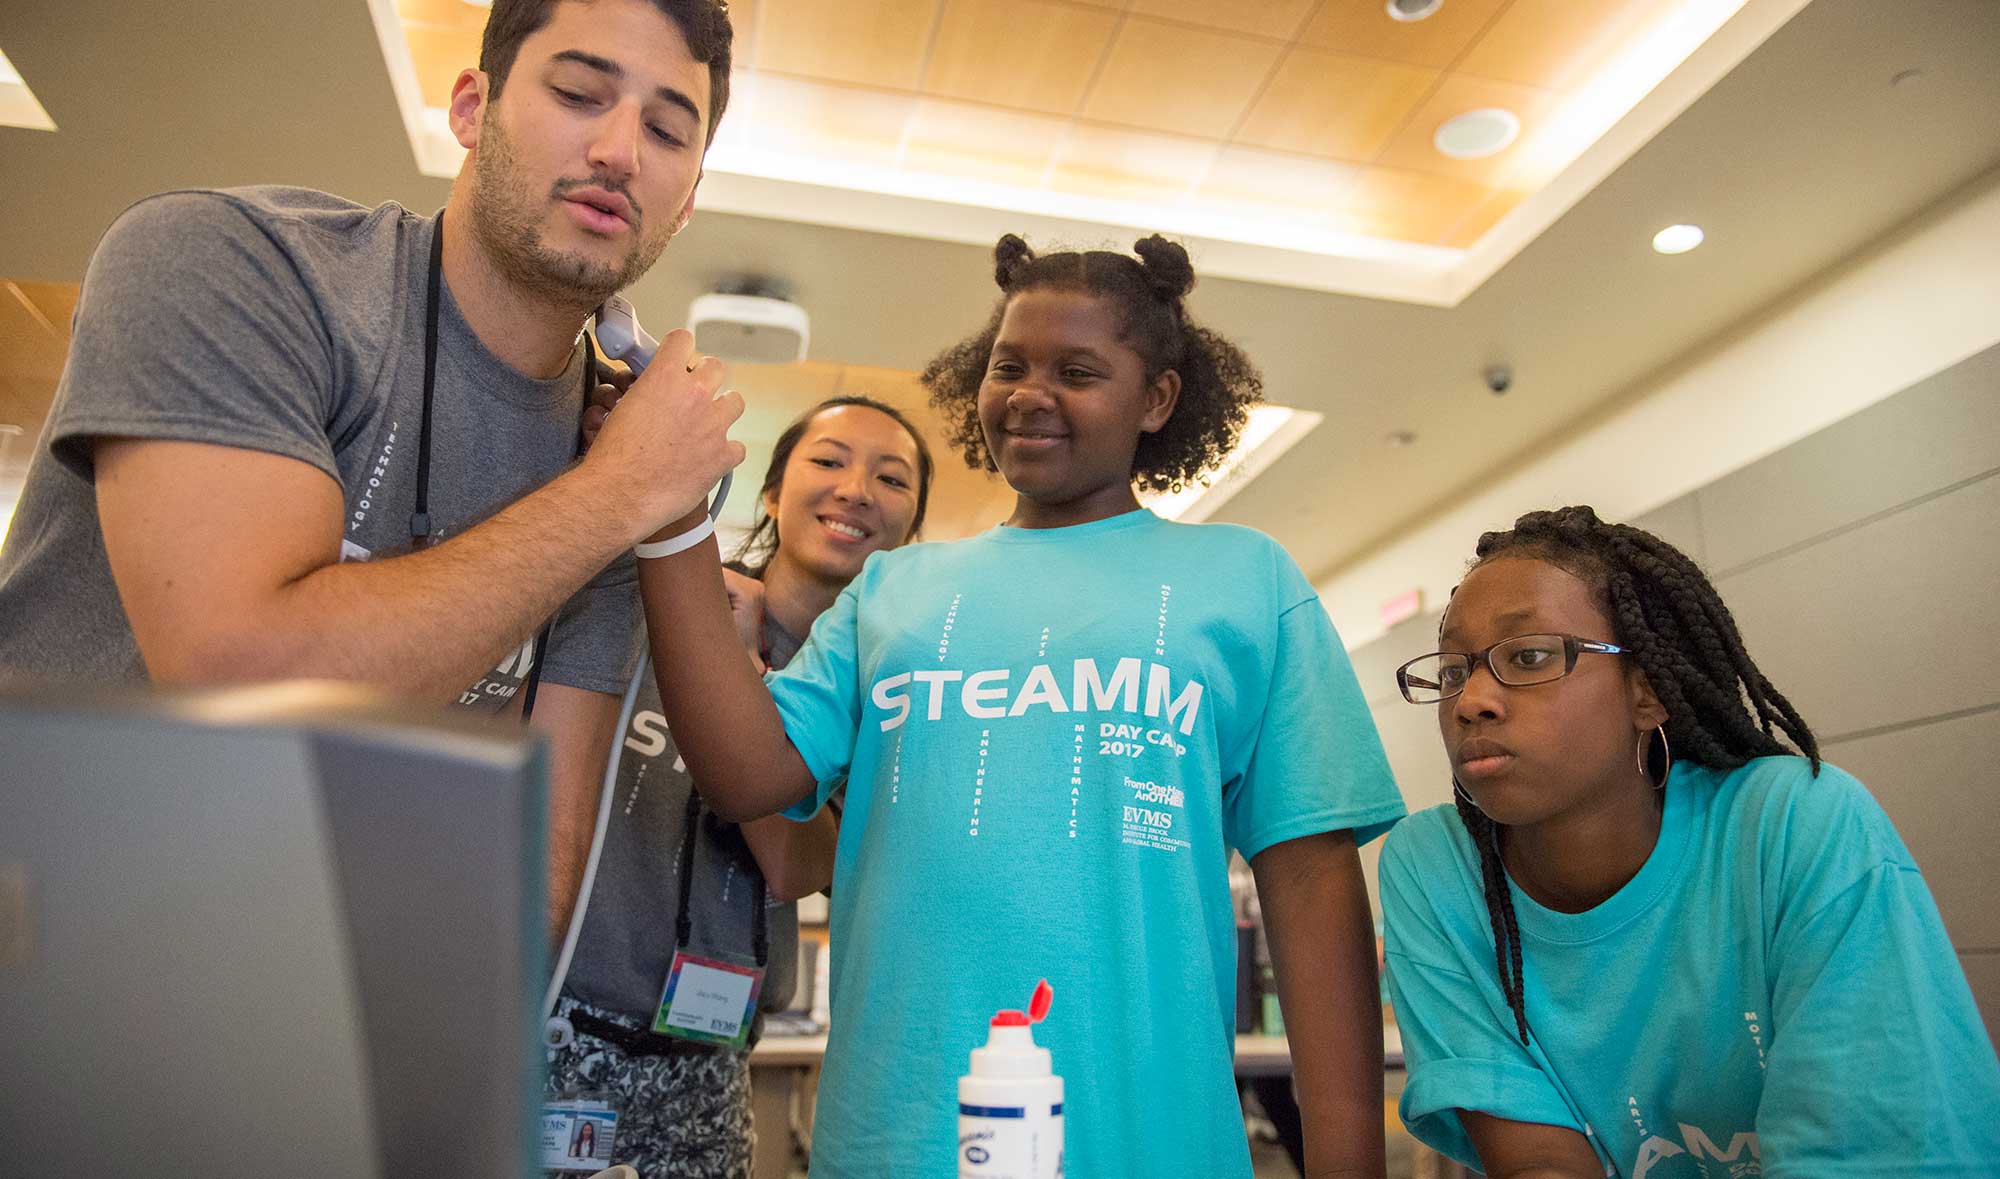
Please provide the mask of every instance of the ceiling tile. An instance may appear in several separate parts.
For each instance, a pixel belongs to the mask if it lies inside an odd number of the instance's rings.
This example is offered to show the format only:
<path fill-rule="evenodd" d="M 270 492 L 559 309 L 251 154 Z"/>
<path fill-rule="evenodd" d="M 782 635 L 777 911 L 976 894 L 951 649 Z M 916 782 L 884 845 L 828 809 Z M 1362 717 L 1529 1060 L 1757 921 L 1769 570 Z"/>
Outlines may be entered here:
<path fill-rule="evenodd" d="M 1046 116 L 927 98 L 919 103 L 906 136 L 901 161 L 905 170 L 1039 189 L 1049 161 L 1063 135 L 1066 121 Z"/>
<path fill-rule="evenodd" d="M 1281 45 L 1148 20 L 1129 19 L 1119 32 L 1101 72 L 1082 109 L 1085 118 L 1197 136 L 1221 139 L 1234 127 L 1283 51 Z"/>
<path fill-rule="evenodd" d="M 1448 0 L 1434 15 L 1416 22 L 1400 22 L 1388 16 L 1384 0 L 1328 0 L 1299 40 L 1305 45 L 1434 68 L 1448 67 L 1479 35 L 1506 4 L 1508 0 Z M 1599 0 L 1572 0 L 1576 5 L 1596 4 Z"/>
<path fill-rule="evenodd" d="M 395 0 L 395 10 L 404 23 L 417 23 L 469 31 L 476 35 L 482 32 L 489 16 L 489 9 L 468 4 L 463 0 Z"/>
<path fill-rule="evenodd" d="M 426 105 L 440 108 L 449 106 L 451 90 L 460 71 L 475 67 L 479 56 L 481 32 L 443 25 L 406 24 L 405 29 L 411 55 Z"/>
<path fill-rule="evenodd" d="M 766 151 L 787 153 L 853 164 L 894 166 L 903 132 L 918 103 L 915 97 L 793 78 L 764 75 L 757 78 L 755 106 L 746 103 L 746 117 L 736 131 L 746 145 Z"/>
<path fill-rule="evenodd" d="M 1356 161 L 1369 161 L 1407 119 L 1438 79 L 1437 71 L 1402 64 L 1296 47 L 1290 52 L 1236 134 L 1236 143 Z"/>
<path fill-rule="evenodd" d="M 948 0 L 923 87 L 928 93 L 1062 115 L 1074 112 L 1119 20 L 1113 12 L 1036 0 Z"/>
<path fill-rule="evenodd" d="M 1489 189 L 1464 180 L 1382 167 L 1370 167 L 1341 195 L 1335 215 L 1335 227 L 1344 231 L 1438 246 L 1489 198 Z"/>
<path fill-rule="evenodd" d="M 1304 19 L 1317 0 L 1258 0 L 1248 3 L 1217 3 L 1213 0 L 1134 0 L 1131 11 L 1138 14 L 1187 22 L 1221 30 L 1239 32 L 1289 41 L 1297 34 Z"/>
<path fill-rule="evenodd" d="M 757 68 L 890 89 L 914 90 L 921 71 L 938 0 L 844 0 L 840 3 L 826 3 L 821 0 L 764 0 L 758 32 Z"/>
<path fill-rule="evenodd" d="M 1195 206 L 1259 217 L 1275 215 L 1309 224 L 1327 224 L 1338 199 L 1354 182 L 1362 169 L 1356 165 L 1234 146 L 1223 148 L 1206 178 L 1189 200 Z"/>
<path fill-rule="evenodd" d="M 728 13 L 732 31 L 732 71 L 754 66 L 755 62 L 759 7 L 758 0 L 731 0 Z"/>
<path fill-rule="evenodd" d="M 1509 190 L 1495 190 L 1439 243 L 1453 248 L 1470 249 L 1503 218 L 1527 198 L 1528 193 Z"/>
<path fill-rule="evenodd" d="M 1454 72 L 1553 90 L 1571 90 L 1587 81 L 1597 68 L 1612 60 L 1616 49 L 1674 5 L 1662 0 L 1592 0 L 1587 4 L 1570 0 L 1515 0 L 1454 68 Z"/>
<path fill-rule="evenodd" d="M 1516 165 L 1516 148 L 1553 115 L 1561 97 L 1553 92 L 1461 75 L 1448 75 L 1383 149 L 1376 161 L 1385 165 L 1469 180 L 1489 187 L 1502 186 Z M 1459 160 L 1438 152 L 1433 139 L 1440 124 L 1454 117 L 1481 108 L 1500 108 L 1513 112 L 1521 121 L 1521 130 L 1514 144 L 1494 155 L 1480 159 Z"/>
<path fill-rule="evenodd" d="M 1218 149 L 1213 143 L 1081 124 L 1073 126 L 1058 151 L 1049 187 L 1063 192 L 1114 200 L 1178 201 L 1206 175 Z"/>

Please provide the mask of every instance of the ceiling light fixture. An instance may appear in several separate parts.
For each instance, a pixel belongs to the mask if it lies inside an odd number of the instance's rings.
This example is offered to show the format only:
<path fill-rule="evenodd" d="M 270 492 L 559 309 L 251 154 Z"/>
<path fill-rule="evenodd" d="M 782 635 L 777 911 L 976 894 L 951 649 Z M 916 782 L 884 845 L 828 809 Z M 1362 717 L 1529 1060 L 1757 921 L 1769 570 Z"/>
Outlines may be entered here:
<path fill-rule="evenodd" d="M 1324 419 L 1321 413 L 1265 403 L 1251 407 L 1236 444 L 1207 483 L 1191 482 L 1180 491 L 1142 495 L 1142 502 L 1158 516 L 1184 522 L 1199 522 L 1211 516 L 1220 506 L 1258 476 Z"/>
<path fill-rule="evenodd" d="M 1451 158 L 1465 160 L 1479 159 L 1495 155 L 1512 144 L 1520 134 L 1521 122 L 1513 112 L 1500 108 L 1481 108 L 1458 115 L 1441 123 L 1434 135 L 1434 145 L 1439 152 Z"/>
<path fill-rule="evenodd" d="M 1386 7 L 1388 15 L 1397 21 L 1410 22 L 1421 20 L 1434 14 L 1442 7 L 1443 0 L 1388 0 Z"/>
<path fill-rule="evenodd" d="M 1656 252 L 1665 255 L 1677 255 L 1693 250 L 1705 240 L 1705 233 L 1700 227 L 1690 224 L 1675 224 L 1660 230 L 1653 238 L 1652 245 Z"/>

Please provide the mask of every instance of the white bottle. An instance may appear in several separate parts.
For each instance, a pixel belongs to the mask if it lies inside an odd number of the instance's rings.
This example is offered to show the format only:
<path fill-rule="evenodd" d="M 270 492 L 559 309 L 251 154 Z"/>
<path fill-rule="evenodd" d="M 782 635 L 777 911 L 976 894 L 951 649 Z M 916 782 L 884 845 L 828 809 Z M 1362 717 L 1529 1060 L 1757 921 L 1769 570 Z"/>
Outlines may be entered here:
<path fill-rule="evenodd" d="M 1037 985 L 1027 1013 L 1011 1010 L 997 1012 L 990 1023 L 988 1043 L 970 1052 L 970 1072 L 958 1082 L 959 1116 L 958 1179 L 1060 1179 L 1063 1175 L 1063 1081 L 1053 1074 L 1049 1050 L 1035 1046 L 1030 1025 L 1045 1018 L 1054 993 L 1045 979 Z"/>

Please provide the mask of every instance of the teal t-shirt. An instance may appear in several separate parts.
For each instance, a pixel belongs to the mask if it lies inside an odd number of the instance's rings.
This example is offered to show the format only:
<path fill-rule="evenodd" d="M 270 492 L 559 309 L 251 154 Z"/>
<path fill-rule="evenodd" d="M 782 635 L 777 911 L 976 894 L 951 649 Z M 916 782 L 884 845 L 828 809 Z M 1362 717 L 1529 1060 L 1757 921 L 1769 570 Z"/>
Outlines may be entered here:
<path fill-rule="evenodd" d="M 1060 530 L 998 528 L 964 542 L 918 545 L 875 556 L 815 625 L 805 649 L 769 682 L 789 735 L 822 786 L 790 813 L 805 818 L 844 777 L 847 787 L 832 896 L 832 1026 L 815 1116 L 814 1179 L 929 1179 L 955 1173 L 957 1083 L 995 1010 L 1023 1007 L 1039 977 L 1055 986 L 1054 1010 L 1034 1034 L 1065 1081 L 1066 1173 L 1090 1179 L 1144 1179 L 1165 1174 L 1246 1179 L 1251 1172 L 1232 1070 L 1235 937 L 1227 883 L 1228 848 L 1252 857 L 1275 842 L 1345 828 L 1367 841 L 1405 813 L 1351 667 L 1313 590 L 1275 541 L 1239 526 L 1170 524 L 1141 511 Z"/>
<path fill-rule="evenodd" d="M 1400 1109 L 1412 1132 L 1429 1145 L 1476 1167 L 1457 1109 L 1574 1129 L 1590 1138 L 1609 1175 L 1629 1179 L 1965 1177 L 2000 1174 L 2000 1066 L 1926 885 L 1888 819 L 1858 780 L 1829 765 L 1814 779 L 1804 758 L 1767 756 L 1726 774 L 1679 762 L 1669 776 L 1659 841 L 1639 873 L 1604 903 L 1576 915 L 1545 909 L 1509 883 L 1521 928 L 1529 1046 L 1523 1046 L 1496 976 L 1493 939 L 1474 845 L 1449 805 L 1413 815 L 1384 845 L 1380 866 L 1389 984 L 1410 1072 Z"/>

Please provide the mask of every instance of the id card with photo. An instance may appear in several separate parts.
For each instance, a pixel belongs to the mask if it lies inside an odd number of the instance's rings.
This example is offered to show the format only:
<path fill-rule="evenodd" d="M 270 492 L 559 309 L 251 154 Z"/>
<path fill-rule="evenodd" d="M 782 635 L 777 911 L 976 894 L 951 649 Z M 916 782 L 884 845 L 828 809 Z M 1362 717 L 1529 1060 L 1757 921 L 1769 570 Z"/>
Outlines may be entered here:
<path fill-rule="evenodd" d="M 696 956 L 682 949 L 673 960 L 653 1026 L 655 1032 L 723 1046 L 742 1047 L 746 1043 L 763 979 L 763 968 L 714 957 Z"/>
<path fill-rule="evenodd" d="M 542 1168 L 548 1170 L 597 1172 L 610 1167 L 615 1145 L 618 1113 L 606 1102 L 585 1100 L 550 1101 L 543 1105 L 539 1141 Z"/>

